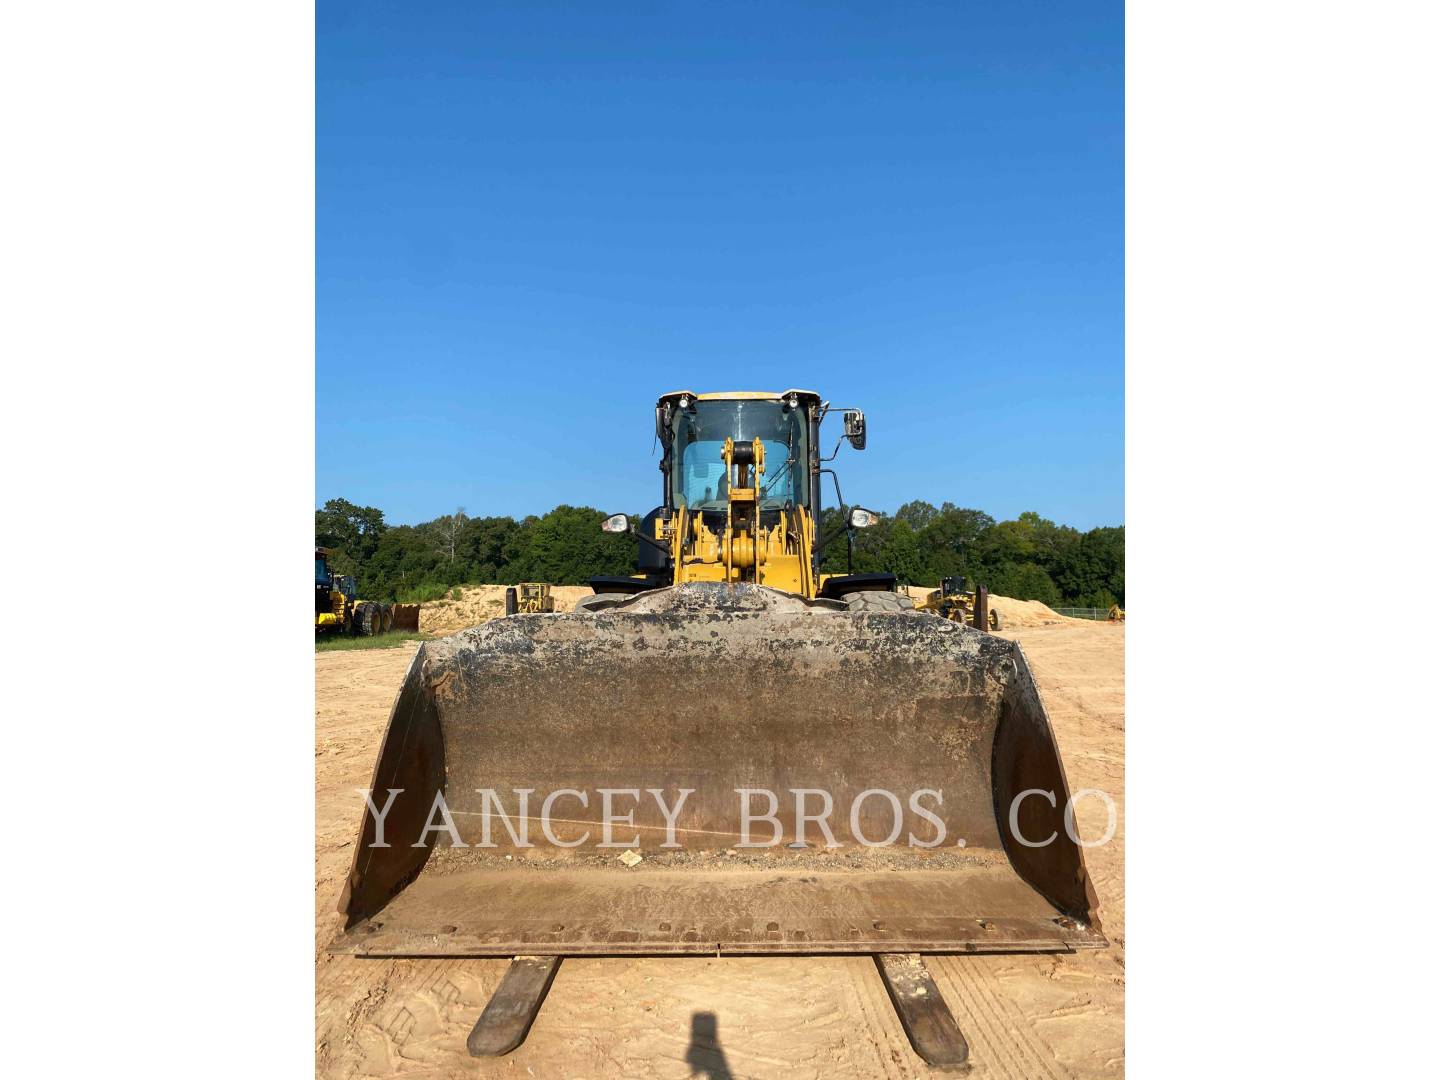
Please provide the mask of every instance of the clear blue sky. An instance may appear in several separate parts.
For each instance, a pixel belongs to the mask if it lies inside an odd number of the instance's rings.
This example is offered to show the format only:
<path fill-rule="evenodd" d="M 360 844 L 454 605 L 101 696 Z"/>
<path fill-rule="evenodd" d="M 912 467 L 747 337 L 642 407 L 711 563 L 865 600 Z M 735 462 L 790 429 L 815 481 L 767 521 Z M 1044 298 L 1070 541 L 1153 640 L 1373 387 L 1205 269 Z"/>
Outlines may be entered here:
<path fill-rule="evenodd" d="M 659 502 L 652 405 L 661 391 L 809 388 L 869 416 L 869 448 L 840 454 L 846 499 L 889 512 L 912 497 L 976 507 L 1004 519 L 1028 509 L 1081 528 L 1123 523 L 1123 4 L 994 0 L 985 3 L 435 2 L 319 0 L 317 20 L 317 504 L 335 495 L 382 508 L 391 523 L 418 523 L 463 505 L 471 515 L 538 513 L 562 502 L 640 512 Z"/>

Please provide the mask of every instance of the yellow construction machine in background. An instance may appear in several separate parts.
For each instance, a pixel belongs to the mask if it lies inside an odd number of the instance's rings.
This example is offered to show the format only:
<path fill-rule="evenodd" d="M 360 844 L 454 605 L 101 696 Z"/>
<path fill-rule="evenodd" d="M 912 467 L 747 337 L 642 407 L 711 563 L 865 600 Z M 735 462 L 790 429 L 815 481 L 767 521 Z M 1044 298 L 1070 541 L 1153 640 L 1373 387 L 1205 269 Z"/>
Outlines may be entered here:
<path fill-rule="evenodd" d="M 509 616 L 520 614 L 538 614 L 555 613 L 555 603 L 550 584 L 529 582 L 507 587 L 505 591 L 504 604 L 504 615 Z"/>
<path fill-rule="evenodd" d="M 555 609 L 555 602 L 551 592 L 551 586 L 547 583 L 521 583 L 516 586 L 517 592 L 517 612 L 522 613 L 553 613 Z"/>
<path fill-rule="evenodd" d="M 943 577 L 940 589 L 930 592 L 924 601 L 917 606 L 917 610 L 929 612 L 951 621 L 978 628 L 976 619 L 977 601 L 977 592 L 965 590 L 965 578 L 961 576 Z M 990 631 L 997 631 L 1003 628 L 1003 617 L 986 603 L 987 614 L 985 620 Z"/>
<path fill-rule="evenodd" d="M 329 565 L 330 550 L 318 546 L 315 550 L 316 572 L 315 628 L 317 634 L 340 633 L 362 636 L 375 636 L 386 632 L 390 629 L 392 613 L 390 606 L 379 602 L 358 600 L 354 577 L 333 574 Z"/>

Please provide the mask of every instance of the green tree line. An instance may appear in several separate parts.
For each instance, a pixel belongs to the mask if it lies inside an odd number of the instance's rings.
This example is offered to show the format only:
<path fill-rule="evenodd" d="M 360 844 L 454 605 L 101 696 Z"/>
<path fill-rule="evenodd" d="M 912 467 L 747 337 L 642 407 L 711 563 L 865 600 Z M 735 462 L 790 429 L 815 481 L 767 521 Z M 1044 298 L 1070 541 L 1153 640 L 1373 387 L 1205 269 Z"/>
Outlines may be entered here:
<path fill-rule="evenodd" d="M 562 505 L 539 517 L 470 516 L 462 509 L 419 525 L 386 525 L 382 510 L 332 498 L 316 514 L 316 544 L 333 549 L 336 572 L 353 574 L 364 598 L 408 602 L 435 599 L 456 585 L 544 581 L 556 584 L 583 584 L 590 576 L 632 573 L 638 541 L 629 536 L 602 533 L 598 526 L 605 514 L 593 508 Z M 1011 521 L 998 521 L 982 511 L 916 500 L 852 536 L 854 572 L 893 572 L 903 584 L 935 585 L 942 576 L 960 575 L 1001 595 L 1059 605 L 1107 607 L 1124 601 L 1124 527 L 1102 527 L 1083 532 L 1028 512 Z M 834 536 L 823 552 L 823 571 L 844 574 L 852 561 L 839 510 L 822 511 L 821 537 Z"/>

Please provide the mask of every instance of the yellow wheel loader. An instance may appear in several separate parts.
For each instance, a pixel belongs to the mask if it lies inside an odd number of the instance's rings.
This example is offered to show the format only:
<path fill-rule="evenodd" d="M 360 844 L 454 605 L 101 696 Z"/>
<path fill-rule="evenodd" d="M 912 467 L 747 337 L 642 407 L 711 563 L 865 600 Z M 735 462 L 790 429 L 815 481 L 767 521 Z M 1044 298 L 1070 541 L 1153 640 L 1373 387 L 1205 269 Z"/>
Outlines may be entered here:
<path fill-rule="evenodd" d="M 387 632 L 390 628 L 392 614 L 390 606 L 382 603 L 357 599 L 355 580 L 352 576 L 332 574 L 329 564 L 330 549 L 316 547 L 316 609 L 315 628 L 317 634 L 334 633 L 374 636 Z"/>
<path fill-rule="evenodd" d="M 381 748 L 339 908 L 345 923 L 331 950 L 366 957 L 512 957 L 512 965 L 469 1037 L 473 1055 L 505 1054 L 522 1041 L 564 956 L 870 954 L 918 1054 L 937 1067 L 964 1064 L 968 1045 L 924 965 L 922 955 L 1068 951 L 1105 946 L 1055 738 L 1020 645 L 913 610 L 890 574 L 821 574 L 824 549 L 877 515 L 844 503 L 830 463 L 844 442 L 865 447 L 865 415 L 844 410 L 844 432 L 827 457 L 821 425 L 834 410 L 814 392 L 666 393 L 656 404 L 662 503 L 636 523 L 615 514 L 601 528 L 636 536 L 636 575 L 590 579 L 595 592 L 570 613 L 517 613 L 421 646 L 400 689 Z M 828 536 L 817 528 L 827 473 L 842 514 Z"/>

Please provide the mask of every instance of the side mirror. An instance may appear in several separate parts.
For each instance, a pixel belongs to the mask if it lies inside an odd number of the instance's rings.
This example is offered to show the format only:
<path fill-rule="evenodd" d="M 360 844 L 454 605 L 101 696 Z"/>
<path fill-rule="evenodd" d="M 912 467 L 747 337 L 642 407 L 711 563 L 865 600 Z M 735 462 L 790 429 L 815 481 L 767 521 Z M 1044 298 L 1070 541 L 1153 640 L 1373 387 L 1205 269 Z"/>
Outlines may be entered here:
<path fill-rule="evenodd" d="M 624 533 L 629 531 L 630 525 L 627 515 L 623 514 L 617 514 L 609 517 L 604 520 L 601 525 L 602 531 L 609 533 Z"/>
<path fill-rule="evenodd" d="M 878 523 L 880 514 L 860 507 L 856 507 L 851 510 L 849 517 L 849 528 L 868 528 Z"/>
<path fill-rule="evenodd" d="M 864 450 L 866 445 L 866 421 L 863 412 L 859 410 L 849 410 L 844 413 L 845 436 L 855 450 Z"/>

